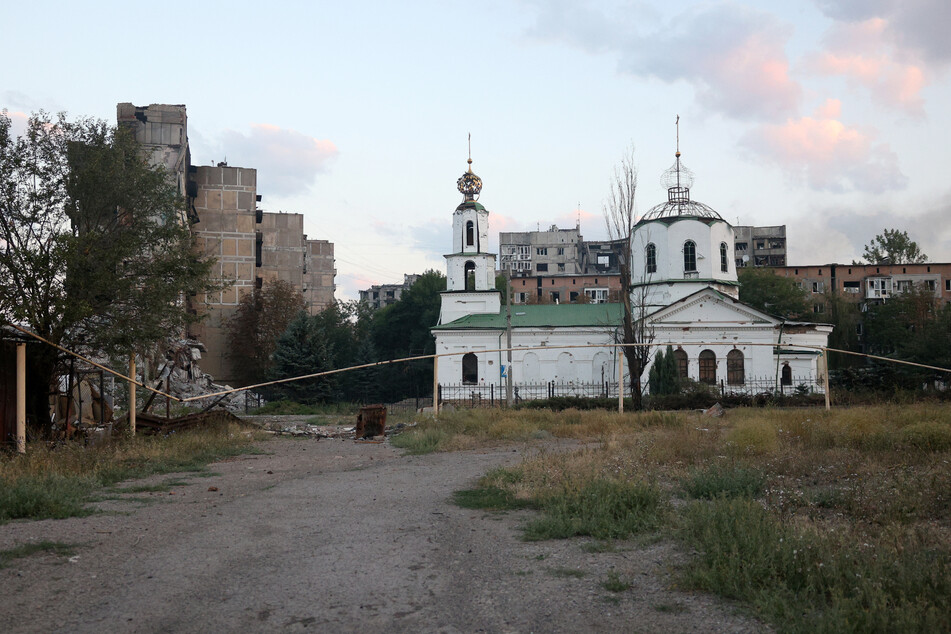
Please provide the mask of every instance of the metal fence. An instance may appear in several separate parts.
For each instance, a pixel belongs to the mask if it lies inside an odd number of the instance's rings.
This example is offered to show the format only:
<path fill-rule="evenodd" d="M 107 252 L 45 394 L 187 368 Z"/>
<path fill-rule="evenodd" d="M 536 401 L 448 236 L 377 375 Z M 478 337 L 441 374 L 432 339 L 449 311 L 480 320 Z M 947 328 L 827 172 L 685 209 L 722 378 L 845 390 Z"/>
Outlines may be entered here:
<path fill-rule="evenodd" d="M 513 386 L 514 402 L 549 399 L 559 397 L 600 398 L 617 398 L 618 385 L 613 382 L 594 383 L 574 382 L 563 383 L 547 382 L 543 383 L 521 383 Z M 722 381 L 717 384 L 709 384 L 709 388 L 723 395 L 737 395 L 754 396 L 759 394 L 802 395 L 825 393 L 823 383 L 814 377 L 793 377 L 787 382 L 777 381 L 775 377 L 750 377 L 741 384 L 728 384 Z M 439 402 L 472 407 L 488 407 L 503 406 L 506 400 L 504 384 L 439 384 Z M 626 383 L 624 387 L 625 396 L 629 393 L 630 384 Z"/>

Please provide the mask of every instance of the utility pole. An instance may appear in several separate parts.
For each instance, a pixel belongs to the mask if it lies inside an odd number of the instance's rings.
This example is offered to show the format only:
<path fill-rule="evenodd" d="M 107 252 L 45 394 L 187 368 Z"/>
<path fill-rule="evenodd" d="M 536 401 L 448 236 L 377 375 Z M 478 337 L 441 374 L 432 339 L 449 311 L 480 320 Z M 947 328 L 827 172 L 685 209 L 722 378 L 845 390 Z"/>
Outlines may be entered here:
<path fill-rule="evenodd" d="M 505 291 L 506 295 L 506 343 L 507 351 L 506 380 L 506 404 L 508 408 L 513 407 L 513 391 L 512 376 L 513 372 L 512 363 L 512 337 L 511 314 L 511 262 L 509 262 L 509 266 L 506 270 L 506 287 Z"/>

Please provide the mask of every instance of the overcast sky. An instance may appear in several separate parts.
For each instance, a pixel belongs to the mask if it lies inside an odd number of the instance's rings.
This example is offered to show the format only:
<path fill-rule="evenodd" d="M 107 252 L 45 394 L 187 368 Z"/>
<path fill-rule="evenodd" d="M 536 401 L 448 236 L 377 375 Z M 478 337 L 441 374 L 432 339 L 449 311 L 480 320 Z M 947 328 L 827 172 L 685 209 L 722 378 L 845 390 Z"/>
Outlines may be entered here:
<path fill-rule="evenodd" d="M 303 213 L 308 236 L 336 243 L 338 298 L 351 299 L 370 284 L 400 282 L 403 274 L 445 268 L 443 254 L 450 250 L 452 213 L 461 198 L 454 184 L 466 167 L 468 133 L 472 134 L 473 170 L 484 180 L 481 202 L 489 209 L 493 251 L 498 232 L 580 224 L 585 239 L 604 238 L 601 210 L 614 167 L 632 144 L 640 177 L 637 205 L 642 212 L 667 197 L 658 180 L 675 156 L 675 118 L 679 114 L 682 160 L 696 174 L 692 197 L 713 207 L 732 224 L 787 225 L 790 264 L 850 262 L 883 227 L 907 230 L 932 261 L 951 262 L 951 74 L 951 3 L 947 0 L 808 0 L 781 2 L 468 1 L 388 2 L 55 2 L 36 0 L 5 5 L 0 50 L 0 105 L 21 126 L 29 113 L 40 109 L 114 121 L 117 102 L 186 104 L 193 161 L 257 168 L 263 209 Z"/>

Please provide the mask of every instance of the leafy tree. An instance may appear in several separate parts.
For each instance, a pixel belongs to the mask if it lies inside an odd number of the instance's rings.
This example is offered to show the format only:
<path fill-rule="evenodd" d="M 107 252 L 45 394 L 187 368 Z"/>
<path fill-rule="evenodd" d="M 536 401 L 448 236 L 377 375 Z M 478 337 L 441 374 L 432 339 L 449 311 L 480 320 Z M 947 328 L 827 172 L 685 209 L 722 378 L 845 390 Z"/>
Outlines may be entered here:
<path fill-rule="evenodd" d="M 278 339 L 292 321 L 304 307 L 303 295 L 290 284 L 282 280 L 271 280 L 264 284 L 262 289 L 255 289 L 241 298 L 236 312 L 228 324 L 230 356 L 240 386 L 263 382 L 268 377 L 272 364 L 272 356 Z"/>
<path fill-rule="evenodd" d="M 860 304 L 844 297 L 830 288 L 823 293 L 823 302 L 825 306 L 825 312 L 814 316 L 816 321 L 833 325 L 833 330 L 828 339 L 828 346 L 835 349 L 861 352 L 861 344 L 858 332 L 858 328 L 862 321 L 862 314 Z M 850 355 L 832 353 L 829 360 L 830 369 L 834 370 L 861 365 L 863 362 L 861 358 Z"/>
<path fill-rule="evenodd" d="M 446 289 L 446 277 L 438 271 L 429 270 L 419 277 L 412 287 L 404 292 L 399 301 L 374 313 L 371 328 L 374 344 L 381 359 L 392 359 L 431 354 L 435 354 L 435 342 L 430 329 L 438 323 L 441 304 L 440 294 Z M 390 400 L 430 394 L 433 378 L 433 365 L 430 359 L 381 367 L 384 392 L 382 396 Z"/>
<path fill-rule="evenodd" d="M 777 275 L 772 270 L 764 268 L 743 267 L 738 269 L 738 279 L 740 283 L 739 299 L 749 305 L 769 314 L 788 319 L 794 319 L 801 318 L 809 312 L 809 306 L 806 293 L 800 288 L 795 280 Z"/>
<path fill-rule="evenodd" d="M 873 264 L 889 264 L 922 263 L 927 261 L 927 256 L 921 252 L 916 242 L 912 241 L 906 231 L 884 229 L 882 233 L 877 235 L 864 249 L 864 259 Z"/>
<path fill-rule="evenodd" d="M 188 227 L 180 222 L 184 204 L 162 168 L 149 166 L 130 132 L 90 119 L 69 122 L 63 114 L 55 119 L 42 112 L 31 117 L 25 135 L 13 137 L 10 118 L 0 113 L 0 320 L 23 325 L 53 343 L 82 352 L 127 358 L 131 351 L 143 349 L 182 330 L 193 318 L 182 298 L 214 290 L 210 262 L 197 256 Z M 45 433 L 48 428 L 48 398 L 65 357 L 52 347 L 42 346 L 31 354 L 29 420 L 34 432 Z"/>
<path fill-rule="evenodd" d="M 665 351 L 658 351 L 655 355 L 655 360 L 649 372 L 649 386 L 651 395 L 657 395 L 676 394 L 680 392 L 680 381 L 677 363 L 672 346 L 668 345 Z"/>

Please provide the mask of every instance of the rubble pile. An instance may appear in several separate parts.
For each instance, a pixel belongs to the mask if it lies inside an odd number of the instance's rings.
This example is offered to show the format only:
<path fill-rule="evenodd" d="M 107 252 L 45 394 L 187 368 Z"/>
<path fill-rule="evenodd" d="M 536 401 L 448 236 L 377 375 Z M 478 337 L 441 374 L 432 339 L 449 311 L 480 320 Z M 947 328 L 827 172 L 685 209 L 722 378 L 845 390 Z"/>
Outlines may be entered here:
<path fill-rule="evenodd" d="M 201 357 L 202 343 L 192 340 L 179 340 L 172 343 L 166 353 L 166 363 L 161 367 L 158 379 L 162 382 L 157 389 L 164 390 L 165 380 L 168 380 L 169 393 L 178 398 L 187 399 L 232 390 L 232 386 L 215 383 L 213 376 L 202 371 L 197 362 Z M 239 413 L 245 410 L 246 399 L 251 398 L 257 399 L 255 395 L 243 391 L 221 396 L 213 396 L 189 402 L 192 407 L 206 408 L 211 406 L 222 407 L 233 413 Z"/>

